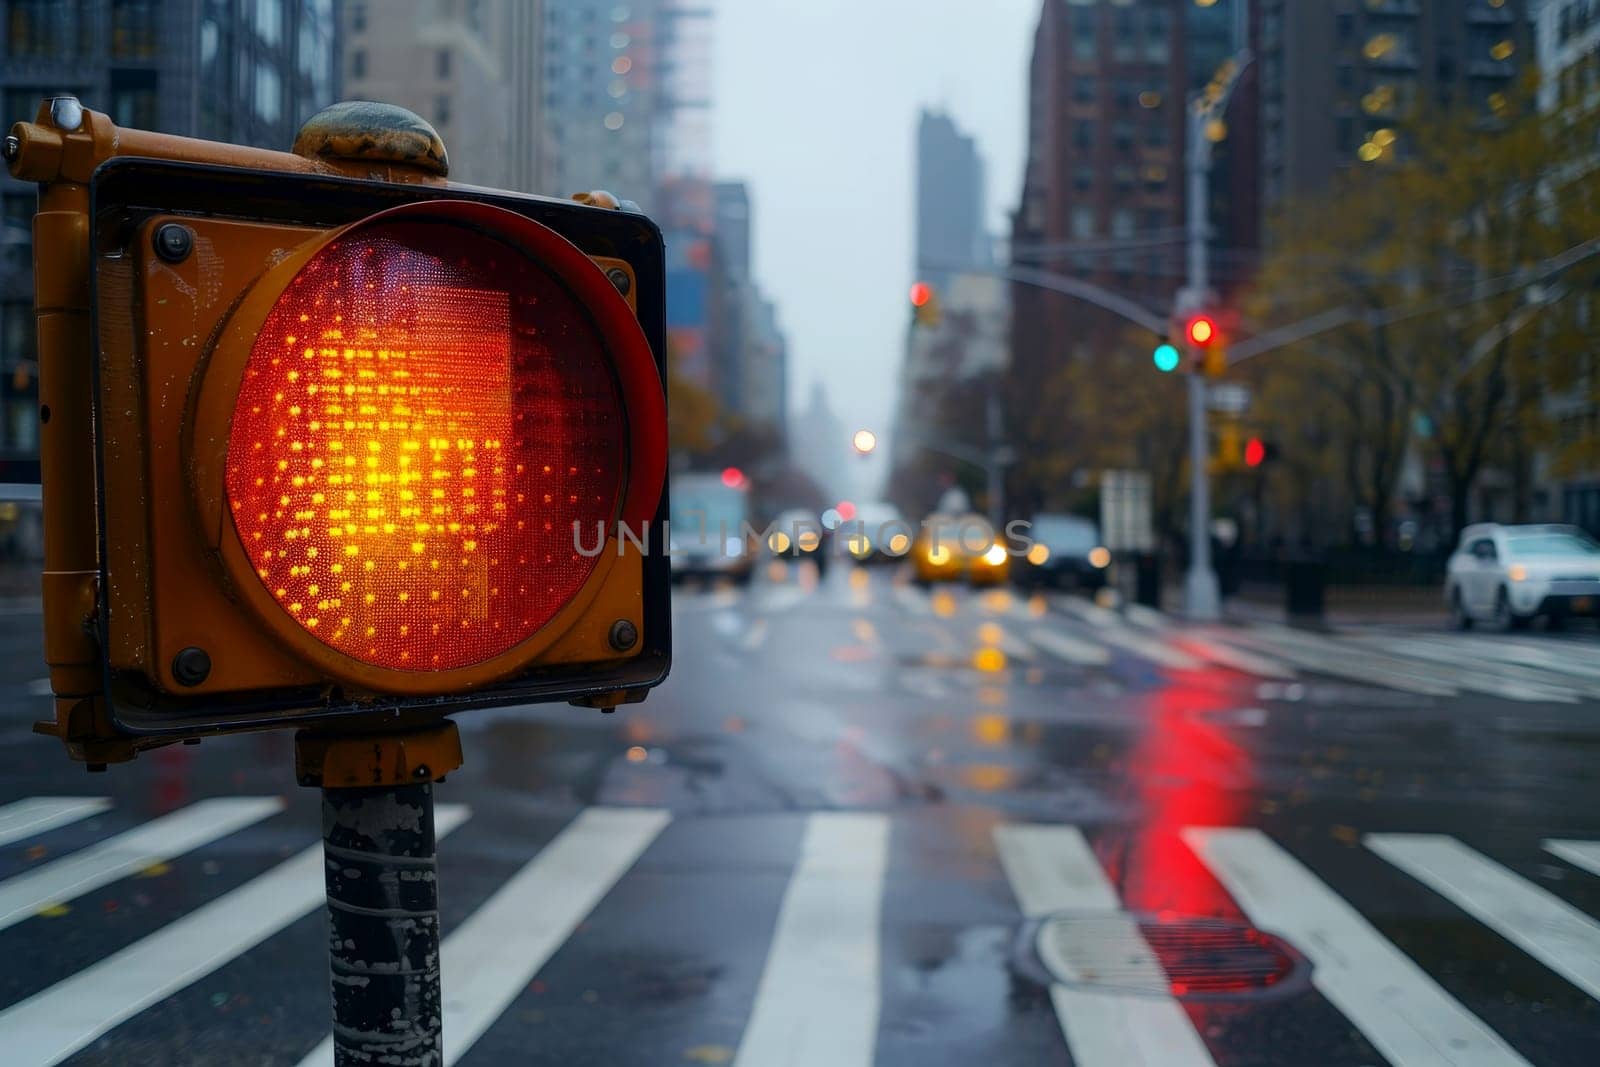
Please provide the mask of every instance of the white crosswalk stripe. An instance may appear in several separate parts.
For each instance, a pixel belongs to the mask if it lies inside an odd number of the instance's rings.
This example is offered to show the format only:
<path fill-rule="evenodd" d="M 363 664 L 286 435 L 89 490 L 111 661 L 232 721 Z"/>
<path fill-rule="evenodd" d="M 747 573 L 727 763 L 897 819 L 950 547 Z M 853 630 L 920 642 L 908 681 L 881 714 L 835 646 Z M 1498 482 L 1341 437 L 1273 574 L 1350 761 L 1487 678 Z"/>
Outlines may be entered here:
<path fill-rule="evenodd" d="M 1110 651 L 1103 646 L 1045 627 L 1039 627 L 1028 633 L 1028 640 L 1042 651 L 1071 663 L 1083 666 L 1105 666 L 1113 660 Z"/>
<path fill-rule="evenodd" d="M 18 801 L 0 808 L 0 847 L 89 817 L 109 809 L 111 805 L 108 799 L 89 797 L 35 797 Z"/>
<path fill-rule="evenodd" d="M 887 859 L 888 819 L 880 814 L 824 813 L 809 815 L 798 864 L 787 887 L 750 1018 L 735 1060 L 735 1067 L 786 1067 L 797 1064 L 826 1064 L 830 1067 L 869 1067 L 873 1062 L 880 1001 L 879 915 Z"/>
<path fill-rule="evenodd" d="M 1052 1001 L 1075 1064 L 1081 1067 L 1207 1067 L 1214 1062 L 1180 1004 L 1174 999 L 1058 985 L 1051 986 Z M 1061 912 L 1121 915 L 1121 904 L 1080 830 L 1072 826 L 1004 825 L 994 829 L 996 849 L 1023 914 L 1034 919 Z M 1144 972 L 1166 984 L 1159 963 L 1130 918 L 1124 932 L 1132 957 L 1123 961 L 1132 975 Z"/>
<path fill-rule="evenodd" d="M 825 813 L 807 815 L 801 844 L 766 947 L 765 961 L 735 1058 L 736 1067 L 782 1067 L 797 1062 L 862 1067 L 873 1063 L 882 1026 L 882 947 L 891 817 L 880 813 Z M 1188 827 L 1180 835 L 1253 923 L 1281 936 L 1311 960 L 1313 985 L 1390 1062 L 1405 1067 L 1527 1067 L 1521 1055 L 1317 875 L 1259 829 Z M 443 941 L 445 1064 L 457 1064 L 503 1015 L 671 823 L 669 811 L 590 807 L 506 880 Z M 252 951 L 322 904 L 322 847 L 314 844 L 268 871 L 0 1013 L 6 1064 L 45 1065 L 62 1062 L 141 1013 Z M 1180 1000 L 1150 990 L 1167 988 L 1166 974 L 1082 830 L 1075 826 L 1001 822 L 992 831 L 995 854 L 1023 918 L 1082 915 L 1113 924 L 1127 950 L 1117 964 L 1144 992 L 1097 988 L 1092 974 L 1048 991 L 1063 1039 L 1080 1067 L 1214 1067 L 1213 1057 Z M 1363 838 L 1370 851 L 1448 902 L 1582 992 L 1600 999 L 1600 921 L 1452 837 L 1423 833 L 1374 833 Z M 0 895 L 35 880 L 16 900 L 67 899 L 160 857 L 191 850 L 282 809 L 277 797 L 200 801 L 0 885 Z M 101 797 L 33 798 L 0 808 L 0 827 L 52 829 L 50 820 L 109 808 Z M 1542 847 L 1587 873 L 1600 877 L 1600 841 L 1549 838 Z M 440 803 L 436 818 L 441 839 L 469 818 L 465 807 Z M 302 1060 L 301 1067 L 330 1064 L 332 1043 L 325 1039 Z"/>
<path fill-rule="evenodd" d="M 1591 995 L 1600 998 L 1600 924 L 1567 903 L 1448 836 L 1431 834 L 1372 834 L 1364 839 L 1368 848 L 1427 885 Z"/>
<path fill-rule="evenodd" d="M 48 906 L 61 904 L 151 866 L 193 850 L 279 812 L 284 805 L 280 797 L 246 797 L 206 799 L 95 845 L 0 883 L 0 930 L 16 924 Z"/>
<path fill-rule="evenodd" d="M 443 993 L 444 1063 L 456 1063 L 495 1021 L 671 820 L 667 812 L 653 809 L 587 809 L 454 932 L 441 945 L 441 986 Z M 301 1067 L 323 1067 L 334 1062 L 331 1036 L 301 1060 Z"/>
<path fill-rule="evenodd" d="M 320 906 L 325 896 L 322 846 L 318 844 L 141 940 L 0 1013 L 0 1033 L 5 1033 L 6 1062 L 17 1067 L 45 1067 L 71 1056 L 120 1023 L 213 972 Z M 435 811 L 435 835 L 442 838 L 468 818 L 465 806 L 440 804 Z"/>
<path fill-rule="evenodd" d="M 1312 960 L 1314 985 L 1393 1063 L 1407 1067 L 1524 1067 L 1527 1062 L 1496 1034 L 1446 993 L 1432 978 L 1387 940 L 1365 918 L 1262 832 L 1252 829 L 1189 828 L 1182 835 L 1257 926 L 1286 937 Z"/>

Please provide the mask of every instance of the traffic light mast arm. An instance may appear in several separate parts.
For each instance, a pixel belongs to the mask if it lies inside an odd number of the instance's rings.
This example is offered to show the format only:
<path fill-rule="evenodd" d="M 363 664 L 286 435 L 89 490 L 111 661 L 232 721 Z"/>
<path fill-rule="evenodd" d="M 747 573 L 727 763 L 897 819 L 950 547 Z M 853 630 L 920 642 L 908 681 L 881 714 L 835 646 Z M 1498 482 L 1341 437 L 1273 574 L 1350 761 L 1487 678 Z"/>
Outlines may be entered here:
<path fill-rule="evenodd" d="M 47 185 L 60 182 L 87 184 L 98 166 L 117 155 L 294 173 L 336 175 L 403 183 L 443 183 L 449 168 L 444 146 L 431 128 L 398 129 L 380 124 L 381 105 L 362 102 L 345 103 L 314 116 L 299 133 L 293 153 L 248 147 L 116 126 L 107 115 L 83 108 L 73 96 L 58 96 L 43 102 L 34 123 L 17 122 L 4 140 L 4 159 L 13 178 Z"/>

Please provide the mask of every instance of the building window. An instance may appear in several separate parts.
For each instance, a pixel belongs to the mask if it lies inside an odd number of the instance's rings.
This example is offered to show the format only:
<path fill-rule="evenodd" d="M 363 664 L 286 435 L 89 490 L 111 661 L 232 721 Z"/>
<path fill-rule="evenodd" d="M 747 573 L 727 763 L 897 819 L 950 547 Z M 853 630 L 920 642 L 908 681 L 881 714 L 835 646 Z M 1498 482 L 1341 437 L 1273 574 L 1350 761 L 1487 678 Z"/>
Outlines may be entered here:
<path fill-rule="evenodd" d="M 0 268 L 26 272 L 31 268 L 31 222 L 36 206 L 36 195 L 30 192 L 4 195 L 3 200 L 3 213 L 0 217 Z"/>
<path fill-rule="evenodd" d="M 159 5 L 153 0 L 111 0 L 111 55 L 117 59 L 140 59 L 153 58 L 156 54 L 159 23 Z"/>
<path fill-rule="evenodd" d="M 74 53 L 76 5 L 57 0 L 9 0 L 6 5 L 8 48 L 10 56 L 55 59 L 70 58 Z"/>
<path fill-rule="evenodd" d="M 1074 143 L 1077 148 L 1084 150 L 1090 149 L 1094 143 L 1095 125 L 1093 121 L 1087 120 L 1078 120 L 1074 125 Z"/>
<path fill-rule="evenodd" d="M 350 24 L 352 33 L 361 33 L 366 31 L 367 27 L 366 3 L 353 3 L 350 9 L 351 13 Z"/>
<path fill-rule="evenodd" d="M 1077 205 L 1072 208 L 1070 219 L 1071 235 L 1074 240 L 1087 240 L 1094 236 L 1095 228 L 1094 209 L 1088 205 Z"/>
<path fill-rule="evenodd" d="M 449 50 L 441 49 L 436 52 L 435 62 L 436 70 L 436 77 L 441 80 L 448 80 L 451 75 L 451 54 Z"/>
<path fill-rule="evenodd" d="M 276 46 L 282 41 L 283 25 L 283 15 L 282 0 L 256 0 L 256 32 L 261 41 L 270 46 Z"/>
<path fill-rule="evenodd" d="M 110 72 L 110 116 L 118 127 L 141 129 L 155 129 L 159 127 L 157 82 L 158 76 L 154 70 L 134 69 L 129 70 L 115 69 Z"/>
<path fill-rule="evenodd" d="M 447 94 L 440 94 L 435 97 L 434 104 L 434 124 L 439 127 L 448 126 L 451 116 L 451 97 Z"/>
<path fill-rule="evenodd" d="M 276 69 L 267 63 L 258 63 L 255 68 L 254 107 L 257 117 L 266 123 L 275 123 L 280 119 L 282 111 L 282 90 L 280 77 Z"/>
<path fill-rule="evenodd" d="M 1096 96 L 1096 79 L 1091 76 L 1079 76 L 1074 79 L 1074 102 L 1081 104 L 1093 104 Z"/>
<path fill-rule="evenodd" d="M 1087 165 L 1081 165 L 1074 168 L 1074 188 L 1081 192 L 1086 192 L 1092 189 L 1094 182 L 1094 168 Z"/>
<path fill-rule="evenodd" d="M 1117 165 L 1113 171 L 1113 181 L 1116 192 L 1120 194 L 1127 194 L 1132 191 L 1135 180 L 1135 172 L 1133 167 L 1129 165 Z"/>
<path fill-rule="evenodd" d="M 364 50 L 358 49 L 351 52 L 350 61 L 350 75 L 353 80 L 360 80 L 365 78 L 367 74 L 367 56 Z"/>

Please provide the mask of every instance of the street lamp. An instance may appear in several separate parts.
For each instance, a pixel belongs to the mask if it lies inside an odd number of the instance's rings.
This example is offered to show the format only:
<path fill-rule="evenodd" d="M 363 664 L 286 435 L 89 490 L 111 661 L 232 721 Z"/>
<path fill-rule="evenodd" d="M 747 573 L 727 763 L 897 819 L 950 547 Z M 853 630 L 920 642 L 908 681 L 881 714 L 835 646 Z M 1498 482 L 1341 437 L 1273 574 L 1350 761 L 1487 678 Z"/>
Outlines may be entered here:
<path fill-rule="evenodd" d="M 861 456 L 866 456 L 872 453 L 877 447 L 877 435 L 873 432 L 864 428 L 856 431 L 852 440 L 853 447 Z"/>

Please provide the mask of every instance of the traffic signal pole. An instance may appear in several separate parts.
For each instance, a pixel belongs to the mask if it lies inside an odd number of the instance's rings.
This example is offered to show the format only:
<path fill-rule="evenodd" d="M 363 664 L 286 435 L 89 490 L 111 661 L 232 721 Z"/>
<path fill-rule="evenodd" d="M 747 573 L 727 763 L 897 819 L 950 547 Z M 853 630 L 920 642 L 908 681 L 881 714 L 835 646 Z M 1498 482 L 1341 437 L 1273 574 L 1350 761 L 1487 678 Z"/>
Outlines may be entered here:
<path fill-rule="evenodd" d="M 1211 562 L 1210 531 L 1209 437 L 1206 376 L 1198 364 L 1200 354 L 1191 343 L 1188 383 L 1190 476 L 1190 563 L 1184 586 L 1184 612 L 1190 619 L 1213 620 L 1220 616 L 1220 586 Z M 1180 297 L 1181 311 L 1201 306 L 1208 300 L 1208 202 L 1212 152 L 1205 125 L 1212 115 L 1197 94 L 1188 106 L 1187 144 L 1187 216 L 1188 282 Z"/>
<path fill-rule="evenodd" d="M 377 1063 L 425 1065 L 443 1063 L 439 909 L 433 785 L 463 762 L 456 724 L 447 720 L 443 724 L 401 733 L 328 735 L 307 731 L 296 734 L 297 775 L 302 785 L 321 787 L 334 1067 L 365 1067 Z"/>

